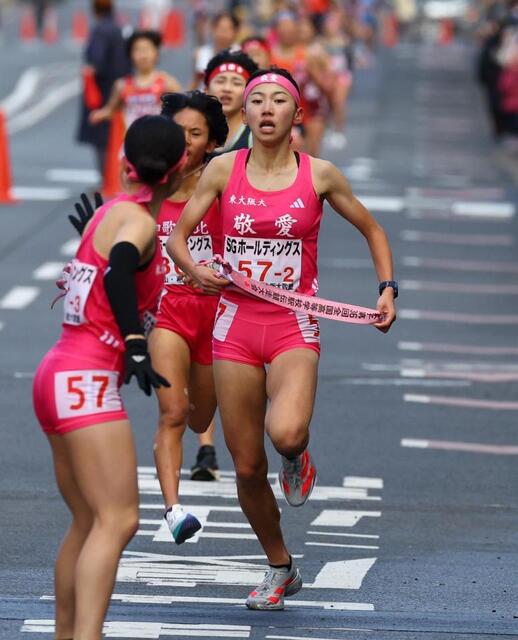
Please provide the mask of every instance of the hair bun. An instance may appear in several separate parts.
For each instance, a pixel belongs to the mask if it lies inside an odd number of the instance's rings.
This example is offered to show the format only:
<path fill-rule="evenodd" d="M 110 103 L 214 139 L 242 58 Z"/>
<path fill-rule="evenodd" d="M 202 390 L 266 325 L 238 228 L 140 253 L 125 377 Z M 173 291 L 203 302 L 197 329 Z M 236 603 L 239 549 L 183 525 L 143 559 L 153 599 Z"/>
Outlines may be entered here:
<path fill-rule="evenodd" d="M 135 167 L 138 175 L 142 182 L 152 185 L 160 181 L 169 169 L 169 166 L 165 159 L 160 159 L 147 156 L 144 156 L 139 159 Z"/>

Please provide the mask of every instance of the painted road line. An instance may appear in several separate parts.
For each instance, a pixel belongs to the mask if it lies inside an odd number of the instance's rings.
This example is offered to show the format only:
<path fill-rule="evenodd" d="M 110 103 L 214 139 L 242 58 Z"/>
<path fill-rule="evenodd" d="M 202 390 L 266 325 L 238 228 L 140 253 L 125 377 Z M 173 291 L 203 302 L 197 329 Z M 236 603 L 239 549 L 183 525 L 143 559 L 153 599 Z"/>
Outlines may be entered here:
<path fill-rule="evenodd" d="M 29 187 L 15 186 L 12 190 L 15 198 L 24 201 L 62 201 L 70 198 L 72 194 L 68 189 L 55 187 Z"/>
<path fill-rule="evenodd" d="M 453 214 L 458 216 L 480 218 L 505 219 L 507 220 L 513 218 L 515 214 L 515 205 L 509 202 L 476 202 L 460 201 L 453 204 L 451 208 Z"/>
<path fill-rule="evenodd" d="M 505 383 L 518 381 L 518 372 L 487 372 L 465 371 L 443 371 L 413 368 L 401 368 L 401 376 L 408 378 L 436 378 L 449 379 L 454 378 L 468 380 L 476 382 L 493 383 Z"/>
<path fill-rule="evenodd" d="M 400 341 L 397 346 L 402 351 L 422 352 L 445 353 L 484 355 L 509 355 L 513 356 L 518 355 L 518 347 L 513 346 L 503 347 L 490 346 L 470 345 L 451 343 L 434 343 L 422 342 Z"/>
<path fill-rule="evenodd" d="M 381 490 L 384 486 L 383 479 L 375 477 L 367 477 L 347 476 L 344 478 L 343 485 L 345 487 L 349 487 L 364 488 L 377 489 Z"/>
<path fill-rule="evenodd" d="M 436 396 L 413 394 L 405 394 L 403 398 L 405 402 L 415 403 L 432 404 L 446 406 L 452 406 L 470 408 L 497 410 L 507 410 L 514 411 L 518 410 L 518 402 L 510 401 L 501 401 L 471 398 L 440 396 Z"/>
<path fill-rule="evenodd" d="M 401 212 L 405 206 L 405 202 L 403 198 L 399 197 L 387 197 L 364 195 L 358 195 L 357 198 L 367 209 L 377 212 Z"/>
<path fill-rule="evenodd" d="M 507 234 L 494 235 L 488 234 L 452 234 L 433 232 L 410 230 L 403 230 L 400 234 L 401 240 L 412 242 L 419 242 L 445 244 L 476 246 L 510 246 L 514 245 L 514 236 Z"/>
<path fill-rule="evenodd" d="M 15 286 L 0 299 L 0 309 L 8 309 L 12 310 L 23 309 L 32 303 L 40 293 L 40 288 L 31 286 Z"/>
<path fill-rule="evenodd" d="M 340 510 L 324 509 L 318 517 L 311 522 L 311 526 L 336 527 L 355 527 L 361 519 L 366 517 L 373 518 L 377 518 L 381 517 L 381 511 Z"/>
<path fill-rule="evenodd" d="M 321 267 L 326 268 L 351 269 L 362 269 L 373 268 L 372 262 L 373 261 L 365 258 L 324 258 L 319 261 Z"/>
<path fill-rule="evenodd" d="M 430 258 L 425 258 L 414 256 L 404 256 L 401 261 L 403 266 L 417 268 L 466 271 L 470 272 L 477 271 L 497 273 L 518 273 L 518 263 L 514 262 L 492 261 L 473 261 L 454 259 Z"/>
<path fill-rule="evenodd" d="M 398 318 L 405 320 L 424 320 L 433 321 L 456 322 L 466 324 L 508 325 L 513 325 L 518 324 L 518 315 L 482 314 L 457 313 L 451 312 L 417 310 L 411 309 L 400 309 L 398 312 Z"/>
<path fill-rule="evenodd" d="M 104 623 L 103 632 L 103 637 L 110 638 L 129 638 L 140 640 L 147 638 L 173 637 L 228 638 L 250 638 L 251 626 L 206 624 L 179 624 L 155 622 L 123 621 L 109 621 Z M 25 620 L 21 632 L 44 633 L 48 634 L 54 632 L 54 620 Z"/>
<path fill-rule="evenodd" d="M 79 77 L 53 88 L 51 92 L 39 98 L 33 106 L 10 118 L 8 122 L 8 129 L 10 136 L 33 126 L 45 118 L 56 109 L 69 100 L 79 95 L 81 88 L 81 83 Z"/>
<path fill-rule="evenodd" d="M 267 635 L 264 637 L 268 640 L 336 640 L 336 638 L 327 638 L 311 636 L 297 636 L 275 635 Z M 339 632 L 359 632 L 372 633 L 372 630 L 364 629 L 340 628 Z"/>
<path fill-rule="evenodd" d="M 368 545 L 360 545 L 337 543 L 313 542 L 305 542 L 305 546 L 329 547 L 342 548 L 354 549 L 373 550 L 379 550 L 380 546 Z"/>
<path fill-rule="evenodd" d="M 392 378 L 351 378 L 340 380 L 339 384 L 345 385 L 366 386 L 384 386 L 407 387 L 414 386 L 428 388 L 451 388 L 468 387 L 473 384 L 467 380 L 452 380 L 428 379 Z"/>
<path fill-rule="evenodd" d="M 80 242 L 80 238 L 72 238 L 67 241 L 61 246 L 60 250 L 61 254 L 67 257 L 71 257 L 75 256 L 79 246 Z"/>
<path fill-rule="evenodd" d="M 143 595 L 139 594 L 112 594 L 112 600 L 126 604 L 172 604 L 176 603 L 187 604 L 219 604 L 243 607 L 244 602 L 243 598 L 210 597 L 194 596 L 159 595 L 153 594 Z M 286 601 L 286 608 L 297 607 L 310 608 L 328 610 L 355 611 L 370 611 L 374 610 L 374 606 L 369 603 L 316 600 L 295 600 L 291 598 Z M 45 596 L 41 599 L 54 600 L 54 596 Z"/>
<path fill-rule="evenodd" d="M 46 171 L 46 180 L 53 182 L 63 182 L 93 185 L 98 185 L 100 178 L 98 171 L 90 169 L 78 169 L 58 168 L 54 168 Z"/>
<path fill-rule="evenodd" d="M 55 280 L 59 278 L 62 274 L 64 263 L 62 262 L 46 262 L 41 265 L 33 271 L 32 277 L 37 280 Z"/>
<path fill-rule="evenodd" d="M 491 445 L 475 443 L 430 440 L 426 440 L 407 438 L 403 438 L 400 443 L 402 447 L 410 448 L 431 449 L 441 450 L 458 451 L 499 455 L 518 455 L 518 446 L 512 445 Z"/>
<path fill-rule="evenodd" d="M 316 577 L 314 583 L 304 585 L 308 588 L 329 589 L 341 589 L 345 590 L 350 589 L 359 590 L 368 572 L 376 562 L 376 558 L 364 558 L 360 559 L 332 562 L 327 562 Z"/>
<path fill-rule="evenodd" d="M 379 539 L 380 537 L 379 535 L 371 534 L 356 534 L 348 533 L 330 532 L 309 531 L 305 532 L 309 535 L 329 536 L 336 537 L 347 537 L 351 538 L 372 539 Z"/>
<path fill-rule="evenodd" d="M 30 67 L 23 72 L 14 89 L 0 104 L 0 108 L 5 114 L 7 118 L 18 112 L 31 98 L 35 92 L 42 73 L 38 67 Z"/>
<path fill-rule="evenodd" d="M 518 285 L 497 284 L 469 283 L 425 281 L 419 280 L 402 280 L 399 285 L 401 290 L 431 292 L 429 291 L 467 294 L 504 295 L 518 295 Z"/>

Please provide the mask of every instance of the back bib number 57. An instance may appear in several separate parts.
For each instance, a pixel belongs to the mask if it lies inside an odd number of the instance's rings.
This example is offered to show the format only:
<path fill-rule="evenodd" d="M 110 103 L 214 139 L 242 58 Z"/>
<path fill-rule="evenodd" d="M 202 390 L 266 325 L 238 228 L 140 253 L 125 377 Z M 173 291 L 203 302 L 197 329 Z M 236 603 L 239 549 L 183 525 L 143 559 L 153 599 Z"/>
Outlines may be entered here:
<path fill-rule="evenodd" d="M 57 412 L 59 419 L 79 417 L 88 415 L 122 410 L 122 403 L 118 388 L 118 372 L 106 370 L 76 370 L 72 371 L 56 372 L 55 377 L 55 395 Z"/>

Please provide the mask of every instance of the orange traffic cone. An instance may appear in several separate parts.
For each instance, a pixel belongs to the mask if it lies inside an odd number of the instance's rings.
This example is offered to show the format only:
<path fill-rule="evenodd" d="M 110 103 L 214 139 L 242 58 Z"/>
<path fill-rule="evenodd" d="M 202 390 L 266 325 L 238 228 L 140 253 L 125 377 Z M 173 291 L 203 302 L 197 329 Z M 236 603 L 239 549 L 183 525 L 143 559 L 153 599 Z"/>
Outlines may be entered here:
<path fill-rule="evenodd" d="M 399 40 L 399 27 L 397 19 L 394 14 L 389 14 L 384 17 L 382 25 L 382 42 L 385 47 L 391 48 L 398 44 Z"/>
<path fill-rule="evenodd" d="M 58 39 L 58 19 L 57 14 L 55 10 L 47 9 L 45 16 L 43 30 L 43 38 L 46 43 L 51 44 L 55 43 Z"/>
<path fill-rule="evenodd" d="M 12 203 L 16 201 L 11 191 L 11 177 L 9 151 L 8 139 L 7 132 L 5 114 L 0 109 L 0 204 Z"/>
<path fill-rule="evenodd" d="M 438 40 L 439 44 L 444 46 L 449 44 L 453 41 L 455 33 L 455 27 L 454 22 L 450 19 L 442 19 L 439 26 L 438 36 Z"/>
<path fill-rule="evenodd" d="M 163 45 L 167 47 L 177 47 L 183 45 L 185 38 L 185 27 L 183 14 L 179 11 L 175 10 L 171 10 L 167 15 L 165 19 L 163 31 Z"/>
<path fill-rule="evenodd" d="M 84 11 L 78 10 L 73 14 L 72 23 L 72 37 L 73 41 L 79 44 L 83 44 L 86 40 L 88 36 L 88 19 L 87 15 Z"/>
<path fill-rule="evenodd" d="M 103 195 L 108 198 L 112 197 L 122 190 L 120 178 L 121 166 L 120 154 L 124 139 L 124 123 L 121 111 L 116 111 L 111 121 L 110 133 L 108 141 L 104 171 L 102 191 Z"/>
<path fill-rule="evenodd" d="M 31 10 L 24 10 L 21 17 L 19 35 L 21 40 L 28 41 L 34 40 L 36 37 L 36 24 L 34 16 Z"/>

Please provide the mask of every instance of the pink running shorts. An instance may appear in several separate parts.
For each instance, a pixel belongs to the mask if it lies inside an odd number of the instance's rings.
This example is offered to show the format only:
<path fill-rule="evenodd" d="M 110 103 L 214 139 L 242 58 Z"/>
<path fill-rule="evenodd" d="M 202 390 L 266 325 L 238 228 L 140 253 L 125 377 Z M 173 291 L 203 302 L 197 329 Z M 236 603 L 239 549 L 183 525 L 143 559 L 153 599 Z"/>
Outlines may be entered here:
<path fill-rule="evenodd" d="M 268 302 L 257 301 L 245 297 L 233 295 L 233 301 L 222 298 L 219 303 L 213 334 L 213 358 L 221 360 L 228 360 L 260 367 L 271 362 L 279 355 L 287 351 L 299 348 L 311 349 L 320 354 L 320 332 L 318 320 L 310 315 L 278 307 Z"/>
<path fill-rule="evenodd" d="M 93 335 L 82 331 L 66 329 L 62 336 L 51 350 L 45 356 L 36 372 L 33 385 L 33 402 L 36 415 L 44 432 L 49 435 L 62 435 L 72 431 L 96 424 L 127 419 L 127 414 L 123 406 L 119 391 L 122 382 L 123 366 L 123 353 L 103 344 Z"/>

